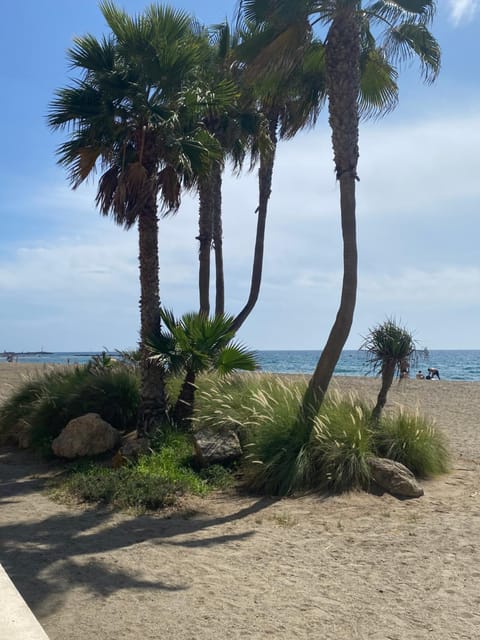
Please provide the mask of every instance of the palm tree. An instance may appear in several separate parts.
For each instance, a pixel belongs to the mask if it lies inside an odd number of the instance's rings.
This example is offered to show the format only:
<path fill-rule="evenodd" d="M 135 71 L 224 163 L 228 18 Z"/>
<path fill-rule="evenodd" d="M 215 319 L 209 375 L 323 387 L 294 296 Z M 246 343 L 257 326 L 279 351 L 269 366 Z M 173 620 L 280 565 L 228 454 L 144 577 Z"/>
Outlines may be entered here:
<path fill-rule="evenodd" d="M 201 313 L 187 313 L 177 320 L 171 311 L 161 310 L 161 315 L 165 328 L 157 337 L 149 340 L 150 360 L 173 374 L 184 373 L 184 378 L 179 395 L 174 407 L 172 416 L 174 423 L 183 428 L 189 428 L 193 411 L 196 387 L 195 385 L 198 374 L 208 370 L 216 371 L 224 375 L 237 369 L 252 371 L 258 368 L 254 353 L 247 350 L 240 344 L 233 341 L 234 333 L 231 329 L 232 318 L 225 315 L 207 317 Z"/>
<path fill-rule="evenodd" d="M 435 12 L 435 0 L 375 0 L 369 3 L 361 0 L 298 0 L 294 3 L 287 0 L 241 0 L 240 9 L 245 19 L 264 24 L 262 50 L 257 60 L 257 66 L 267 72 L 280 67 L 290 69 L 304 53 L 308 35 L 316 25 L 324 25 L 327 30 L 324 39 L 328 104 L 336 178 L 340 187 L 340 204 L 343 245 L 343 277 L 340 303 L 336 318 L 309 384 L 303 403 L 303 416 L 310 420 L 318 413 L 337 363 L 352 326 L 357 290 L 356 196 L 359 119 L 361 105 L 361 70 L 362 48 L 366 42 L 372 49 L 375 39 L 371 27 L 380 26 L 383 46 L 375 48 L 377 56 L 393 63 L 405 58 L 418 57 L 426 81 L 433 81 L 440 69 L 440 48 L 427 28 Z"/>
<path fill-rule="evenodd" d="M 277 73 L 270 73 L 268 79 L 258 78 L 253 87 L 253 97 L 265 117 L 269 144 L 263 146 L 260 154 L 260 161 L 258 173 L 258 198 L 256 236 L 249 294 L 246 303 L 234 319 L 232 329 L 238 331 L 252 311 L 259 297 L 263 268 L 264 246 L 268 205 L 271 194 L 275 156 L 279 139 L 290 139 L 300 130 L 314 125 L 325 99 L 325 86 L 322 60 L 319 54 L 318 43 L 312 42 L 307 51 L 304 58 L 287 77 Z M 248 58 L 250 44 L 255 38 L 255 33 L 251 31 L 244 31 L 243 40 L 238 50 L 240 57 Z"/>
<path fill-rule="evenodd" d="M 103 171 L 98 183 L 96 202 L 102 215 L 111 215 L 115 222 L 127 229 L 137 224 L 139 237 L 140 305 L 141 400 L 137 428 L 139 435 L 150 433 L 165 416 L 166 408 L 164 373 L 161 367 L 152 367 L 145 347 L 146 339 L 160 332 L 160 317 L 158 245 L 158 197 L 165 211 L 175 211 L 179 206 L 182 187 L 192 187 L 198 174 L 208 169 L 209 158 L 207 133 L 195 122 L 187 108 L 192 101 L 186 90 L 187 83 L 192 81 L 198 67 L 200 49 L 191 17 L 184 12 L 153 5 L 141 15 L 131 18 L 108 0 L 99 5 L 112 33 L 100 40 L 91 35 L 76 38 L 68 54 L 69 64 L 80 75 L 70 86 L 58 90 L 51 104 L 48 120 L 51 128 L 70 131 L 70 139 L 58 147 L 59 163 L 67 168 L 72 187 L 76 188 L 99 168 Z"/>
<path fill-rule="evenodd" d="M 367 351 L 367 357 L 373 371 L 379 372 L 382 377 L 382 385 L 377 398 L 377 402 L 372 412 L 372 421 L 374 425 L 378 424 L 383 409 L 387 400 L 387 395 L 393 382 L 395 372 L 400 373 L 407 363 L 409 368 L 412 358 L 416 358 L 416 343 L 411 333 L 404 327 L 399 326 L 394 319 L 387 319 L 386 321 L 370 329 L 360 348 Z"/>
<path fill-rule="evenodd" d="M 209 173 L 201 178 L 198 183 L 199 199 L 199 233 L 197 237 L 199 244 L 199 290 L 200 312 L 207 316 L 210 312 L 210 257 L 213 248 L 215 259 L 215 315 L 222 315 L 225 310 L 225 291 L 223 262 L 222 177 L 227 158 L 233 161 L 234 170 L 238 173 L 241 169 L 246 155 L 250 149 L 252 157 L 251 168 L 257 155 L 257 148 L 262 146 L 264 126 L 264 117 L 250 100 L 245 100 L 240 82 L 241 72 L 234 58 L 237 35 L 232 33 L 228 22 L 212 26 L 209 31 L 209 54 L 206 58 L 207 62 L 203 68 L 206 93 L 217 98 L 215 108 L 208 107 L 204 112 L 202 121 L 205 127 L 218 142 L 221 149 L 221 156 L 211 164 Z M 225 94 L 225 87 L 230 87 L 230 101 L 220 99 L 221 94 Z"/>

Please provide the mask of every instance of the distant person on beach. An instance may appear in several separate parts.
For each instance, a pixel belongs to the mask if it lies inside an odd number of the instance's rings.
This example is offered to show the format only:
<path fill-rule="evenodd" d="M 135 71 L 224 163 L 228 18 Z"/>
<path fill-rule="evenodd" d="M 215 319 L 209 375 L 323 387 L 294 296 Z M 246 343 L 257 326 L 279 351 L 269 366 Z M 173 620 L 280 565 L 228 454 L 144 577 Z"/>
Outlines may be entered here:
<path fill-rule="evenodd" d="M 416 379 L 421 379 L 421 380 L 425 379 L 425 377 L 421 370 L 419 370 L 416 375 Z"/>
<path fill-rule="evenodd" d="M 428 374 L 426 379 L 436 379 L 440 380 L 439 371 L 437 368 L 428 368 Z"/>
<path fill-rule="evenodd" d="M 404 359 L 401 361 L 400 368 L 400 379 L 405 379 L 409 377 L 409 365 L 408 360 Z"/>

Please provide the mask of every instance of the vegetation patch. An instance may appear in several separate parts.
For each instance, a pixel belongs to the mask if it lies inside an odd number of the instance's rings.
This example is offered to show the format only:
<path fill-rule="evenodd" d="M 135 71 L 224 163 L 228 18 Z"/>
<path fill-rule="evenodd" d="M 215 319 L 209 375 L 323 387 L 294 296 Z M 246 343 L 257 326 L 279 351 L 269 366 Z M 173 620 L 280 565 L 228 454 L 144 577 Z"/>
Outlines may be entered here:
<path fill-rule="evenodd" d="M 95 412 L 117 429 L 126 430 L 135 425 L 139 402 L 139 382 L 137 374 L 130 368 L 119 365 L 112 367 L 80 366 L 52 369 L 40 378 L 27 381 L 12 395 L 0 409 L 0 435 L 4 438 L 14 434 L 21 427 L 30 429 L 32 447 L 46 451 L 50 448 L 51 442 L 62 430 L 70 420 L 90 412 Z"/>
<path fill-rule="evenodd" d="M 410 414 L 401 408 L 396 414 L 385 416 L 382 421 L 381 428 L 374 433 L 375 447 L 379 455 L 399 462 L 405 465 L 417 476 L 426 477 L 437 475 L 449 471 L 450 457 L 446 439 L 442 433 L 436 429 L 432 423 L 418 413 Z"/>
<path fill-rule="evenodd" d="M 141 456 L 138 461 L 119 468 L 102 467 L 92 461 L 77 465 L 58 481 L 53 493 L 60 498 L 100 504 L 106 504 L 122 509 L 132 509 L 138 512 L 157 509 L 174 505 L 178 497 L 187 494 L 205 496 L 209 491 L 227 486 L 227 479 L 232 477 L 228 471 L 211 468 L 208 473 L 195 471 L 192 467 L 192 446 L 188 435 L 177 433 L 170 433 L 163 437 L 162 443 L 157 443 L 158 449 L 147 455 Z"/>
<path fill-rule="evenodd" d="M 277 376 L 247 375 L 230 380 L 225 387 L 211 378 L 209 387 L 199 391 L 199 404 L 195 420 L 198 425 L 222 428 L 226 424 L 238 425 L 246 454 L 242 469 L 247 487 L 258 492 L 276 495 L 285 495 L 300 491 L 314 490 L 339 492 L 354 489 L 368 489 L 371 481 L 368 460 L 371 456 L 385 457 L 401 462 L 417 475 L 424 477 L 432 476 L 448 470 L 448 449 L 444 438 L 427 419 L 417 414 L 412 415 L 403 410 L 394 415 L 386 414 L 377 422 L 372 420 L 372 408 L 353 395 L 344 397 L 336 393 L 329 393 L 311 427 L 301 417 L 300 408 L 306 385 L 305 379 L 292 380 Z"/>

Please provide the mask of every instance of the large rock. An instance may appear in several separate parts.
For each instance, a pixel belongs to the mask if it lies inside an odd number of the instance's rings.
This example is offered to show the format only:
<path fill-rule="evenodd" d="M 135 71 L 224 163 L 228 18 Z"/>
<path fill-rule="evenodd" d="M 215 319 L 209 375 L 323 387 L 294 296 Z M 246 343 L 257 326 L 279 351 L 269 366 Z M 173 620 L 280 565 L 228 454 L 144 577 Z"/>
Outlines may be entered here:
<path fill-rule="evenodd" d="M 53 440 L 52 445 L 52 449 L 55 455 L 64 458 L 73 459 L 78 457 L 96 455 L 103 453 L 113 448 L 118 445 L 121 439 L 121 435 L 119 431 L 113 428 L 109 423 L 105 421 L 96 413 L 89 413 L 70 421 L 62 431 L 58 437 Z"/>
<path fill-rule="evenodd" d="M 385 458 L 371 457 L 368 462 L 371 471 L 372 477 L 376 484 L 386 491 L 396 496 L 417 498 L 425 495 L 423 490 L 410 470 L 402 464 Z"/>
<path fill-rule="evenodd" d="M 242 448 L 237 433 L 232 430 L 215 431 L 208 429 L 203 429 L 194 433 L 194 445 L 197 459 L 201 466 L 206 466 L 212 464 L 217 464 L 231 462 L 241 457 L 242 453 Z"/>

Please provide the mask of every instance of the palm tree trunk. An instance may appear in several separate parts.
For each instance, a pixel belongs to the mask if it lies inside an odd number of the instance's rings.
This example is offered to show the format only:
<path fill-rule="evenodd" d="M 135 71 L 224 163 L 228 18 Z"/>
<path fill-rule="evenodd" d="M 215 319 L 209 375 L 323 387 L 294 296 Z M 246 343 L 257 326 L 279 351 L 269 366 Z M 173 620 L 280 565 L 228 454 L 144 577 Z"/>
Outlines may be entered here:
<path fill-rule="evenodd" d="M 380 419 L 381 414 L 387 400 L 387 395 L 392 385 L 394 377 L 396 365 L 394 360 L 385 362 L 382 371 L 382 385 L 378 396 L 376 405 L 372 412 L 372 421 L 373 425 L 377 425 Z"/>
<path fill-rule="evenodd" d="M 196 237 L 199 242 L 199 312 L 208 317 L 210 310 L 210 258 L 212 243 L 212 216 L 213 204 L 212 199 L 213 193 L 212 188 L 211 175 L 210 174 L 199 180 L 199 235 Z"/>
<path fill-rule="evenodd" d="M 181 390 L 174 408 L 173 417 L 175 423 L 180 429 L 188 430 L 191 425 L 191 420 L 193 413 L 195 394 L 195 381 L 196 377 L 194 372 L 188 370 L 182 385 Z"/>
<path fill-rule="evenodd" d="M 159 269 L 158 252 L 158 225 L 156 201 L 154 193 L 138 220 L 139 242 L 139 259 L 141 295 L 139 304 L 141 320 L 140 333 L 140 348 L 141 396 L 137 424 L 137 437 L 147 436 L 153 432 L 159 423 L 163 422 L 166 418 L 165 376 L 163 368 L 157 365 L 153 366 L 149 359 L 145 344 L 150 337 L 158 334 L 160 329 Z"/>
<path fill-rule="evenodd" d="M 225 294 L 224 275 L 223 252 L 222 204 L 222 166 L 216 162 L 212 169 L 212 182 L 213 192 L 212 196 L 213 206 L 213 241 L 215 256 L 215 285 L 216 289 L 215 308 L 215 315 L 218 316 L 225 314 Z"/>
<path fill-rule="evenodd" d="M 237 331 L 245 321 L 253 309 L 258 299 L 261 284 L 263 267 L 264 245 L 266 223 L 268 204 L 271 193 L 276 146 L 277 144 L 277 130 L 278 116 L 276 113 L 271 115 L 269 122 L 269 130 L 272 146 L 270 150 L 261 156 L 259 171 L 259 203 L 257 211 L 257 220 L 256 237 L 254 255 L 249 296 L 245 305 L 235 318 L 232 324 L 232 330 Z"/>
<path fill-rule="evenodd" d="M 331 127 L 336 175 L 340 185 L 340 201 L 343 244 L 343 278 L 340 304 L 335 321 L 314 372 L 303 400 L 302 414 L 310 419 L 317 414 L 323 400 L 335 368 L 351 329 L 356 301 L 357 279 L 356 209 L 355 198 L 355 189 L 357 177 L 358 149 L 358 98 L 360 83 L 360 69 L 359 65 L 360 53 L 359 27 L 353 3 L 339 11 L 332 23 L 326 42 L 327 85 L 329 109 L 329 122 Z"/>

